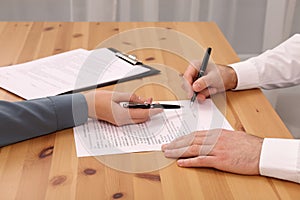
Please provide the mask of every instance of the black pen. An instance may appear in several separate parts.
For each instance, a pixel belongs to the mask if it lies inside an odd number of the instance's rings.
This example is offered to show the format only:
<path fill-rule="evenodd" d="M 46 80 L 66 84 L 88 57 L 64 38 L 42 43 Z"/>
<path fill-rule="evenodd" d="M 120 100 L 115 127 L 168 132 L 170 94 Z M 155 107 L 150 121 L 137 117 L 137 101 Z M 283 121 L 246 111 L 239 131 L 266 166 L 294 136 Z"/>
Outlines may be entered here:
<path fill-rule="evenodd" d="M 171 104 L 144 104 L 128 103 L 124 103 L 123 106 L 125 108 L 133 108 L 138 109 L 136 108 L 147 109 L 157 108 L 168 109 L 179 109 L 183 106 Z"/>
<path fill-rule="evenodd" d="M 209 47 L 209 49 L 208 47 L 205 54 L 200 68 L 196 79 L 194 80 L 196 80 L 203 76 L 207 67 L 208 63 L 212 48 Z M 196 98 L 197 94 L 197 92 L 194 92 L 193 96 L 192 96 L 190 105 L 192 106 Z"/>

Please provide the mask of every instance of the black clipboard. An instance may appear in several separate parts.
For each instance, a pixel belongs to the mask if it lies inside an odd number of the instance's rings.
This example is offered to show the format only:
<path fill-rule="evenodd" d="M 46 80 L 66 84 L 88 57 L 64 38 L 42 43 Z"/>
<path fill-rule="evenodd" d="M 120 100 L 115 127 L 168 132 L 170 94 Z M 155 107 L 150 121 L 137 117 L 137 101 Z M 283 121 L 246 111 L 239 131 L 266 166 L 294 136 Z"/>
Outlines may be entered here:
<path fill-rule="evenodd" d="M 149 76 L 155 75 L 160 73 L 160 71 L 150 66 L 144 64 L 135 57 L 135 56 L 128 54 L 123 53 L 118 50 L 114 48 L 106 48 L 109 50 L 113 52 L 118 59 L 121 59 L 131 64 L 132 65 L 138 65 L 143 67 L 149 69 L 148 71 L 135 75 L 134 75 L 127 77 L 102 83 L 99 84 L 86 87 L 77 89 L 59 94 L 59 95 L 75 93 L 84 91 L 97 88 L 103 87 L 115 84 L 137 79 Z"/>
<path fill-rule="evenodd" d="M 33 99 L 64 94 L 74 93 L 89 90 L 114 84 L 141 78 L 161 73 L 160 71 L 154 68 L 144 64 L 131 55 L 125 54 L 113 48 L 100 48 L 94 50 L 76 49 L 61 53 L 27 62 L 7 67 L 0 68 L 0 77 L 5 77 L 0 79 L 0 87 L 17 95 L 25 99 Z M 129 66 L 133 73 L 122 77 L 118 76 L 114 76 L 103 81 L 93 81 L 98 78 L 96 74 L 102 70 L 100 69 L 109 69 L 105 67 L 113 66 L 116 61 L 118 64 L 114 70 L 120 70 L 120 66 L 126 65 Z M 87 80 L 87 82 L 81 85 L 75 80 Z M 67 84 L 65 88 L 59 86 L 62 82 Z M 41 87 L 46 87 L 49 86 L 48 91 Z M 83 78 L 79 76 L 79 73 L 83 74 Z M 16 84 L 16 81 L 20 80 L 20 84 Z M 86 58 L 90 56 L 91 56 L 91 60 Z M 88 63 L 88 59 L 92 62 Z M 25 80 L 23 85 L 21 81 L 23 81 Z M 77 82 L 79 85 L 76 86 Z"/>

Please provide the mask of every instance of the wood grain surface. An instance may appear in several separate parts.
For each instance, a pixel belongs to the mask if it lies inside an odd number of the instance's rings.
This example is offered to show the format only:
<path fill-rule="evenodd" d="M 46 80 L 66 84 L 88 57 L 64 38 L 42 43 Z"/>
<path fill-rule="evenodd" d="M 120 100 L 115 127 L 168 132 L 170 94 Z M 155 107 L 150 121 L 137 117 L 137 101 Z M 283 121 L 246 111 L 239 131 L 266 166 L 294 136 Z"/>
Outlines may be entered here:
<path fill-rule="evenodd" d="M 0 199 L 114 199 L 136 199 L 140 200 L 153 199 L 264 199 L 300 199 L 300 185 L 293 183 L 276 179 L 259 176 L 248 176 L 225 173 L 214 169 L 202 168 L 179 168 L 173 160 L 165 159 L 161 152 L 151 153 L 141 153 L 101 157 L 91 157 L 77 158 L 72 128 L 41 137 L 0 148 Z M 161 74 L 107 87 L 101 89 L 135 92 L 142 96 L 152 96 L 156 100 L 173 100 L 186 98 L 184 93 L 180 89 L 181 85 L 179 81 L 188 64 L 185 53 L 189 55 L 196 55 L 200 58 L 205 49 L 209 46 L 213 48 L 212 58 L 214 62 L 226 65 L 240 60 L 215 23 L 211 22 L 74 22 L 0 22 L 0 66 L 7 66 L 49 56 L 77 48 L 92 49 L 112 44 L 116 47 L 134 54 L 142 61 L 161 70 Z M 264 137 L 272 137 L 291 138 L 291 135 L 260 90 L 256 89 L 238 92 L 229 92 L 215 97 L 216 104 L 220 106 L 227 119 L 236 130 L 244 130 L 252 134 Z M 22 99 L 0 88 L 0 99 L 10 101 L 18 101 Z M 149 36 L 157 39 L 146 45 L 142 42 Z M 193 41 L 203 52 L 194 52 Z M 127 170 L 127 164 L 136 171 Z M 191 47 L 185 40 L 192 41 Z M 183 52 L 182 56 L 175 52 Z M 145 29 L 148 35 L 144 34 Z"/>

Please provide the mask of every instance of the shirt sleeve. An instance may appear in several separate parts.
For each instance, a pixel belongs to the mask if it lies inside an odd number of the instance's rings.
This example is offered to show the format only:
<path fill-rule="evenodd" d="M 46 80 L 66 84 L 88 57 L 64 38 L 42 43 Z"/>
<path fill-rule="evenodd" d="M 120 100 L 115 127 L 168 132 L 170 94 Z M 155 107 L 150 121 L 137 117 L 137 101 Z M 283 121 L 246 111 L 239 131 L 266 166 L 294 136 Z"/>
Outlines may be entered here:
<path fill-rule="evenodd" d="M 264 89 L 272 89 L 277 88 L 288 87 L 300 84 L 300 34 L 296 34 L 272 50 L 268 50 L 260 55 L 256 57 L 254 57 L 242 62 L 236 63 L 230 65 L 235 71 L 237 75 L 238 81 L 237 86 L 235 90 L 247 89 L 260 87 Z"/>
<path fill-rule="evenodd" d="M 263 144 L 260 159 L 259 167 L 261 175 L 278 178 L 280 179 L 287 180 L 295 182 L 300 183 L 300 157 L 299 159 L 300 151 L 300 140 L 293 139 L 289 139 L 265 138 Z"/>
<path fill-rule="evenodd" d="M 88 115 L 88 110 L 87 103 L 84 96 L 81 94 L 72 94 L 68 95 L 64 95 L 18 102 L 14 102 L 0 101 L 0 147 L 28 139 L 40 136 L 71 127 L 82 124 L 87 121 Z"/>

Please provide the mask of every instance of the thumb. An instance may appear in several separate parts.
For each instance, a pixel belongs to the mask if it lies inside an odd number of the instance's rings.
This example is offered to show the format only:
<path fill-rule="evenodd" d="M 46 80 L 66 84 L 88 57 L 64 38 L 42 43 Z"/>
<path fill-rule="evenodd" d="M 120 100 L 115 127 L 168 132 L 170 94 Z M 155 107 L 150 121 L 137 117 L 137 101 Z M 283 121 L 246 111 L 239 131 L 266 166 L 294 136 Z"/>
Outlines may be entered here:
<path fill-rule="evenodd" d="M 204 76 L 198 79 L 193 83 L 192 87 L 195 92 L 199 92 L 205 89 L 209 86 L 208 81 L 210 80 L 206 77 L 208 76 Z"/>

